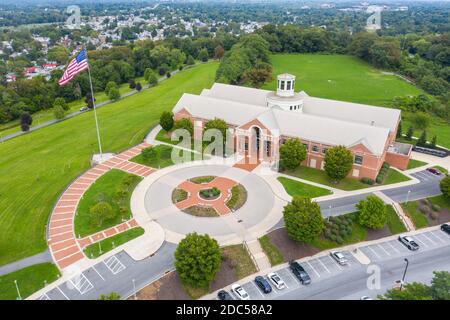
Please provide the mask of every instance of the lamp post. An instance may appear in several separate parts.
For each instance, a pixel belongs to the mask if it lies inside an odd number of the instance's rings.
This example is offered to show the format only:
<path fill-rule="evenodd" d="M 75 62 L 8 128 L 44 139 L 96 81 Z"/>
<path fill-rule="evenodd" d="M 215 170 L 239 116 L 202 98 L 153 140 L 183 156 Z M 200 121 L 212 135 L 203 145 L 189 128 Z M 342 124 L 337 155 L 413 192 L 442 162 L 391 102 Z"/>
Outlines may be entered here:
<path fill-rule="evenodd" d="M 402 280 L 400 286 L 400 291 L 402 290 L 405 278 L 409 263 L 409 261 L 406 257 L 404 260 L 406 263 L 405 269 L 403 275 Z"/>
<path fill-rule="evenodd" d="M 411 190 L 408 190 L 407 194 L 406 203 L 407 205 L 409 201 L 409 195 L 410 197 Z"/>

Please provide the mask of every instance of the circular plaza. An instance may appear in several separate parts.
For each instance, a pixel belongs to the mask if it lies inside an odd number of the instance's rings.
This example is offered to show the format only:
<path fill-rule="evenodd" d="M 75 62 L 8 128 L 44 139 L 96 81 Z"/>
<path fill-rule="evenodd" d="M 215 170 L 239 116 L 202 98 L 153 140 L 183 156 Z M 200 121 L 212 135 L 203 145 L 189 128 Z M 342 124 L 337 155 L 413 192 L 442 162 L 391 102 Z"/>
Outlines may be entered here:
<path fill-rule="evenodd" d="M 149 221 L 156 222 L 164 229 L 167 241 L 177 243 L 188 233 L 195 232 L 202 234 L 208 234 L 216 239 L 221 245 L 241 242 L 245 240 L 252 239 L 262 235 L 280 220 L 281 216 L 282 201 L 275 196 L 270 186 L 263 178 L 256 174 L 248 171 L 222 164 L 192 163 L 165 168 L 145 178 L 137 187 L 132 195 L 131 206 L 134 217 L 143 224 Z M 236 194 L 243 195 L 241 200 L 236 200 Z M 209 214 L 196 214 L 200 211 Z"/>

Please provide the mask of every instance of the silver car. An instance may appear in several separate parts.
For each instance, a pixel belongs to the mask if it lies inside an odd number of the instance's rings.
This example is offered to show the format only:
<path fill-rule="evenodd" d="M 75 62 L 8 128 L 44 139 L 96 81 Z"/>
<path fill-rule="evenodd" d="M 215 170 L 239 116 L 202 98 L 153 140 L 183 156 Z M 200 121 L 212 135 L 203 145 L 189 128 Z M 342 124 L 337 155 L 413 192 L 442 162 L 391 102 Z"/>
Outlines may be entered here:
<path fill-rule="evenodd" d="M 345 257 L 343 253 L 339 251 L 332 251 L 331 250 L 330 255 L 339 265 L 347 265 L 348 261 Z"/>
<path fill-rule="evenodd" d="M 273 272 L 268 274 L 267 277 L 275 287 L 279 290 L 281 290 L 285 288 L 286 286 L 284 282 L 281 278 L 277 273 Z"/>
<path fill-rule="evenodd" d="M 415 251 L 419 249 L 419 245 L 415 242 L 413 238 L 409 236 L 399 236 L 398 240 L 410 250 L 413 251 Z"/>

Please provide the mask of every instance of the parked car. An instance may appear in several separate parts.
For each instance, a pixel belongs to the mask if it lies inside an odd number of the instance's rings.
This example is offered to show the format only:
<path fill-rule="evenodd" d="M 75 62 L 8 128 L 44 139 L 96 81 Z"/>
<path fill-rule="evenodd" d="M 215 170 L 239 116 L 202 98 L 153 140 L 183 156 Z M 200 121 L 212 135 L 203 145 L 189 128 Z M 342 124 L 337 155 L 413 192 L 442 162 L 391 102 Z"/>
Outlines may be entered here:
<path fill-rule="evenodd" d="M 373 300 L 371 297 L 367 296 L 363 296 L 359 299 L 362 300 Z"/>
<path fill-rule="evenodd" d="M 338 251 L 332 251 L 331 250 L 330 255 L 338 264 L 343 265 L 347 265 L 348 261 L 345 257 L 342 252 Z"/>
<path fill-rule="evenodd" d="M 284 289 L 286 286 L 284 282 L 281 278 L 277 273 L 273 272 L 274 273 L 269 273 L 267 276 L 268 278 L 277 289 L 280 290 Z"/>
<path fill-rule="evenodd" d="M 86 106 L 82 107 L 78 110 L 81 112 L 87 111 L 89 108 Z"/>
<path fill-rule="evenodd" d="M 439 175 L 437 176 L 441 175 L 441 172 L 438 170 L 434 168 L 427 168 L 426 170 L 431 173 L 435 175 Z"/>
<path fill-rule="evenodd" d="M 419 249 L 419 245 L 415 242 L 413 238 L 409 236 L 399 236 L 398 240 L 410 250 L 415 251 Z"/>
<path fill-rule="evenodd" d="M 294 275 L 298 278 L 303 285 L 307 285 L 311 283 L 311 279 L 309 275 L 306 271 L 298 262 L 294 261 L 290 261 L 289 264 L 289 266 Z"/>
<path fill-rule="evenodd" d="M 450 225 L 448 224 L 442 224 L 440 228 L 441 230 L 450 235 Z"/>
<path fill-rule="evenodd" d="M 240 300 L 250 300 L 250 296 L 248 294 L 241 286 L 242 285 L 237 284 L 233 284 L 232 286 L 232 290 L 235 294 Z"/>
<path fill-rule="evenodd" d="M 233 300 L 232 296 L 226 291 L 224 290 L 220 290 L 217 295 L 219 300 Z"/>
<path fill-rule="evenodd" d="M 266 294 L 272 292 L 272 288 L 267 280 L 261 276 L 259 276 L 255 277 L 255 280 L 254 280 L 258 287 Z"/>

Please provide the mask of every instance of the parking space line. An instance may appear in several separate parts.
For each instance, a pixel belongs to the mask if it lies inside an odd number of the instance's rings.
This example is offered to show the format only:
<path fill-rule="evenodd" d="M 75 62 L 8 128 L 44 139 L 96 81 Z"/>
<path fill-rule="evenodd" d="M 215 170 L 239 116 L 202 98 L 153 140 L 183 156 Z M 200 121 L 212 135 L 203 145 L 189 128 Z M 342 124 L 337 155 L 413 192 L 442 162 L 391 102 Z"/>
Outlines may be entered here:
<path fill-rule="evenodd" d="M 334 265 L 338 267 L 338 269 L 343 270 L 342 266 L 339 266 L 341 265 L 334 260 L 334 259 L 329 256 L 327 256 L 328 260 L 329 258 L 333 264 Z M 346 262 L 349 263 L 349 261 Z"/>
<path fill-rule="evenodd" d="M 428 234 L 433 237 L 433 238 L 438 240 L 440 244 L 441 243 L 445 243 L 445 240 L 444 240 L 438 236 L 432 231 L 431 230 Z"/>
<path fill-rule="evenodd" d="M 320 275 L 313 267 L 309 262 L 310 261 L 306 261 L 306 262 L 311 269 L 315 272 L 318 277 L 320 277 Z"/>
<path fill-rule="evenodd" d="M 82 273 L 81 272 L 79 276 L 76 276 L 68 280 L 72 283 L 72 284 L 79 292 L 82 295 L 90 291 L 94 287 L 87 277 Z M 76 278 L 80 279 L 77 282 Z M 76 284 L 74 281 L 75 278 Z"/>
<path fill-rule="evenodd" d="M 401 253 L 400 252 L 397 248 L 394 247 L 390 241 L 387 241 L 389 242 L 385 242 L 397 253 Z"/>
<path fill-rule="evenodd" d="M 293 275 L 292 275 L 290 270 L 288 269 L 282 269 L 287 271 L 287 273 L 286 274 L 295 281 L 293 282 L 298 284 L 300 283 L 298 279 Z M 288 289 L 289 287 L 287 285 L 286 281 L 285 284 Z"/>
<path fill-rule="evenodd" d="M 265 300 L 265 298 L 263 294 L 261 293 L 259 287 L 253 282 L 255 281 L 250 281 L 250 282 L 256 289 L 256 290 L 261 297 Z"/>
<path fill-rule="evenodd" d="M 60 286 L 55 287 L 59 290 L 59 292 L 67 299 L 65 300 L 70 300 L 66 294 L 58 287 Z"/>
<path fill-rule="evenodd" d="M 432 232 L 435 237 L 440 239 L 440 240 L 444 242 L 442 243 L 447 243 L 447 241 L 449 238 L 449 237 L 446 233 L 442 232 L 439 230 L 434 230 L 436 231 Z"/>
<path fill-rule="evenodd" d="M 388 256 L 392 255 L 380 244 L 377 244 L 378 247 L 382 249 L 382 251 L 386 252 L 384 253 L 387 254 Z"/>
<path fill-rule="evenodd" d="M 321 263 L 325 270 L 329 273 L 332 273 L 330 271 L 320 259 L 321 258 L 316 259 Z"/>
<path fill-rule="evenodd" d="M 104 282 L 105 280 L 105 279 L 99 272 L 95 267 L 96 266 L 92 266 L 92 268 L 99 276 Z"/>
<path fill-rule="evenodd" d="M 126 268 L 119 259 L 115 256 L 111 256 L 111 257 L 103 261 L 103 262 L 114 275 L 115 275 L 122 271 Z"/>
<path fill-rule="evenodd" d="M 43 293 L 40 297 L 39 296 L 37 300 L 51 300 L 46 293 Z"/>
<path fill-rule="evenodd" d="M 374 250 L 369 246 L 367 246 L 368 249 L 373 253 L 374 253 L 377 258 L 381 258 L 375 250 Z"/>
<path fill-rule="evenodd" d="M 427 236 L 426 235 L 425 233 L 420 234 L 424 237 L 434 245 L 436 245 L 436 242 L 435 242 Z"/>
<path fill-rule="evenodd" d="M 418 238 L 418 235 L 416 235 L 414 239 L 424 246 L 426 248 L 428 248 L 428 245 L 426 244 Z"/>

